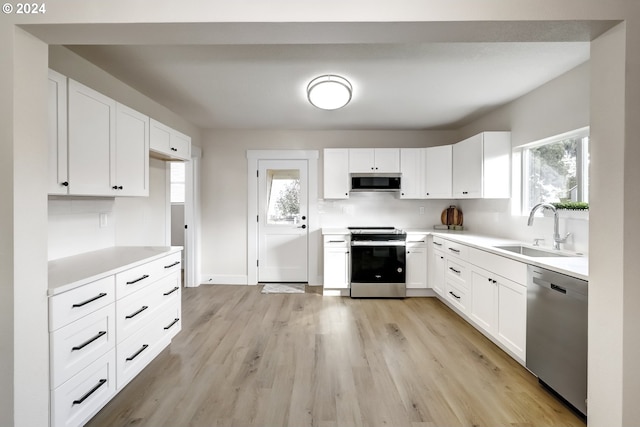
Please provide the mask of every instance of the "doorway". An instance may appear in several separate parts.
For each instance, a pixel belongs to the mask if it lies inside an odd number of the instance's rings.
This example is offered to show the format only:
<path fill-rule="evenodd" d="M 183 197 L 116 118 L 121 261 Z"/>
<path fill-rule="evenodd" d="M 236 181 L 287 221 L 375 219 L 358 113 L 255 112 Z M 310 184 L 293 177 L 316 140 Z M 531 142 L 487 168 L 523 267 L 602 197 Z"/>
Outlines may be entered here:
<path fill-rule="evenodd" d="M 321 284 L 321 279 L 318 275 L 318 258 L 320 250 L 317 185 L 318 181 L 318 150 L 247 150 L 248 168 L 247 172 L 248 186 L 247 237 L 247 284 L 256 286 L 259 282 L 306 282 L 311 285 Z M 307 190 L 299 193 L 286 187 L 298 186 Z M 293 198 L 296 193 L 298 200 L 292 205 L 285 199 Z M 284 196 L 282 201 L 278 202 L 281 189 Z M 269 215 L 269 202 L 273 206 Z"/>
<path fill-rule="evenodd" d="M 258 282 L 308 282 L 308 164 L 307 160 L 259 160 L 258 165 Z"/>

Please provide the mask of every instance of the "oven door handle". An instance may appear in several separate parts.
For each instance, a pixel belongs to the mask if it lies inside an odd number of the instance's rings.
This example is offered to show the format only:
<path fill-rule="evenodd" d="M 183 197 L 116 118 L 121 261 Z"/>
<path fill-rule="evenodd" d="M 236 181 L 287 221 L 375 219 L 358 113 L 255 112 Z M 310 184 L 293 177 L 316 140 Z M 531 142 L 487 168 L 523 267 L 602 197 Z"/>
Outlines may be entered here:
<path fill-rule="evenodd" d="M 368 246 L 389 247 L 393 247 L 406 246 L 406 241 L 351 241 L 351 246 Z"/>

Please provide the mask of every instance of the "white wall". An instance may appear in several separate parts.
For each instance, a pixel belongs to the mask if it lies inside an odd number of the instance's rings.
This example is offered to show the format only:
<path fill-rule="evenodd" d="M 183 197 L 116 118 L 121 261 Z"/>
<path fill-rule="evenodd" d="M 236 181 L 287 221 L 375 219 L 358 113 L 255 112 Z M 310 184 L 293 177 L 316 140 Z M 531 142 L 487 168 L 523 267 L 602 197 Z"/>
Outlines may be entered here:
<path fill-rule="evenodd" d="M 496 110 L 461 129 L 461 137 L 466 137 L 485 130 L 510 130 L 512 134 L 512 146 L 516 147 L 590 125 L 590 64 L 587 62 L 564 74 L 503 107 Z M 532 227 L 527 227 L 527 215 L 513 215 L 511 201 L 503 200 L 467 200 L 458 202 L 464 214 L 464 226 L 474 232 L 532 242 L 534 238 L 545 238 L 541 245 L 551 247 L 553 243 L 553 218 L 536 218 Z M 560 233 L 572 233 L 563 248 L 584 253 L 589 253 L 589 227 L 588 214 L 580 215 L 575 219 L 568 214 L 560 213 Z M 514 210 L 519 210 L 517 205 Z"/>
<path fill-rule="evenodd" d="M 318 184 L 318 194 L 322 195 L 322 149 L 334 147 L 415 147 L 446 144 L 455 140 L 455 132 L 437 131 L 219 131 L 208 131 L 204 133 L 201 183 L 202 211 L 202 266 L 203 282 L 208 283 L 210 277 L 226 277 L 234 283 L 246 283 L 247 267 L 246 263 L 247 251 L 247 166 L 246 151 L 256 149 L 299 149 L 320 151 Z M 384 199 L 388 202 L 386 210 L 379 210 L 380 214 L 387 211 L 387 217 L 382 219 L 394 225 L 419 227 L 439 219 L 439 213 L 444 207 L 442 202 L 419 202 Z M 370 207 L 372 198 L 361 196 L 346 202 L 319 202 L 321 212 L 320 225 L 329 226 L 339 220 L 343 225 L 360 225 L 377 221 Z M 427 206 L 425 215 L 418 215 L 418 206 Z M 429 216 L 439 209 L 438 216 L 429 221 Z M 342 215 L 343 207 L 349 214 Z"/>

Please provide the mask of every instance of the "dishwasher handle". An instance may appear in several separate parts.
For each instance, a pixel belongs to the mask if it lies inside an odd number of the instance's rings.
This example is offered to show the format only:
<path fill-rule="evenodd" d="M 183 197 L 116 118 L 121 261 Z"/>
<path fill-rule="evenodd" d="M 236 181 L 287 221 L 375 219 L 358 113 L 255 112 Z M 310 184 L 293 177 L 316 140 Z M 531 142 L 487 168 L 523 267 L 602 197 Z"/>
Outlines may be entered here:
<path fill-rule="evenodd" d="M 551 282 L 550 287 L 553 291 L 554 290 L 563 294 L 566 294 L 567 292 L 567 290 L 563 288 L 552 283 Z"/>

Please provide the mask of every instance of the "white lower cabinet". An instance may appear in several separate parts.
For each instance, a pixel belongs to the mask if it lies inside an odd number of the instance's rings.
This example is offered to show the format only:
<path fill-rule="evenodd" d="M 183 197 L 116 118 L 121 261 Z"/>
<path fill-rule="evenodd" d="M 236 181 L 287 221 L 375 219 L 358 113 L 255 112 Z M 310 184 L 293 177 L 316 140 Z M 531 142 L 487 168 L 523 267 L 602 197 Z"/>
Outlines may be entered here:
<path fill-rule="evenodd" d="M 434 236 L 431 259 L 432 267 L 431 286 L 444 301 L 454 308 L 477 328 L 521 363 L 525 364 L 526 352 L 526 308 L 527 302 L 526 275 L 526 264 L 471 247 Z M 438 290 L 442 285 L 443 291 Z"/>
<path fill-rule="evenodd" d="M 51 394 L 51 425 L 55 427 L 69 427 L 82 426 L 102 408 L 116 393 L 116 383 L 115 350 L 113 348 L 54 390 Z"/>
<path fill-rule="evenodd" d="M 49 301 L 51 416 L 51 427 L 73 427 L 83 425 L 92 417 L 121 389 L 167 346 L 181 328 L 181 299 L 180 252 L 174 252 L 146 262 L 138 262 L 131 269 L 124 266 L 107 276 L 89 283 L 80 282 L 68 291 L 54 294 Z"/>
<path fill-rule="evenodd" d="M 324 267 L 323 271 L 324 277 L 324 288 L 337 289 L 348 289 L 350 281 L 349 278 L 349 240 L 348 235 L 324 235 Z"/>
<path fill-rule="evenodd" d="M 498 279 L 497 332 L 497 337 L 500 342 L 524 362 L 526 359 L 526 327 L 527 291 L 526 286 L 504 279 Z"/>
<path fill-rule="evenodd" d="M 428 285 L 428 273 L 427 262 L 428 256 L 427 235 L 425 234 L 411 233 L 407 235 L 406 246 L 406 289 L 427 289 Z"/>
<path fill-rule="evenodd" d="M 525 361 L 526 327 L 526 286 L 516 283 L 505 278 L 474 266 L 472 274 L 472 301 L 470 315 L 471 319 L 479 328 L 487 333 L 499 342 L 520 359 Z"/>

